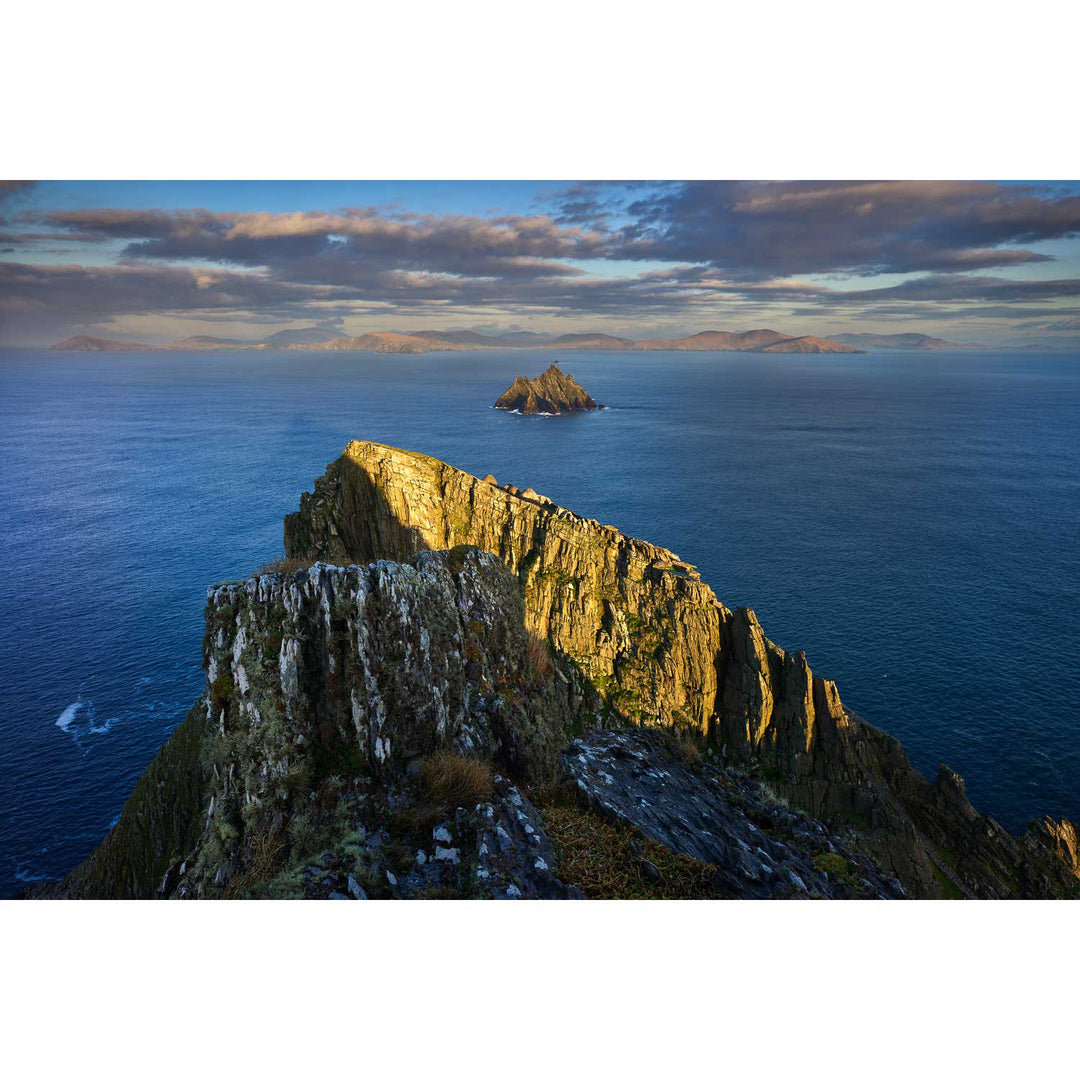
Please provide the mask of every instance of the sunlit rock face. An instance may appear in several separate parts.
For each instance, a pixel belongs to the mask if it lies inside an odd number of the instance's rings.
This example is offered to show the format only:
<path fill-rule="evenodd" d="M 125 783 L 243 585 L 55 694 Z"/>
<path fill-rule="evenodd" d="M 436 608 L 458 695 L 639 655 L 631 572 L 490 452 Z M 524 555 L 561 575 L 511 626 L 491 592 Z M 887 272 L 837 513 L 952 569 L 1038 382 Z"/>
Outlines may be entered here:
<path fill-rule="evenodd" d="M 575 515 L 534 491 L 471 476 L 433 458 L 370 443 L 353 442 L 285 521 L 286 549 L 302 568 L 214 586 L 206 596 L 205 693 L 138 781 L 114 828 L 91 857 L 64 880 L 36 893 L 76 897 L 572 897 L 579 886 L 554 872 L 556 849 L 527 793 L 571 782 L 590 806 L 706 868 L 711 896 L 1069 897 L 1080 892 L 1077 834 L 1071 822 L 1046 817 L 1017 839 L 970 806 L 961 777 L 943 766 L 933 784 L 912 769 L 898 742 L 845 709 L 834 684 L 813 674 L 802 652 L 786 653 L 768 639 L 751 610 L 724 608 L 694 569 L 671 553 Z M 463 796 L 436 797 L 425 787 L 424 770 L 443 753 L 470 779 Z M 697 746 L 702 761 L 688 766 L 664 741 Z M 660 729 L 630 737 L 633 726 Z"/>
<path fill-rule="evenodd" d="M 553 364 L 538 378 L 517 377 L 512 384 L 495 403 L 495 408 L 527 414 L 543 413 L 552 415 L 570 412 L 595 410 L 601 407 L 573 378 Z"/>
<path fill-rule="evenodd" d="M 728 611 L 694 569 L 670 552 L 579 516 L 531 490 L 477 478 L 429 456 L 369 442 L 352 442 L 285 522 L 285 547 L 290 556 L 340 561 L 407 560 L 422 551 L 474 545 L 499 557 L 519 579 L 525 603 L 525 624 L 602 697 L 611 716 L 626 723 L 694 728 L 730 757 L 761 767 L 775 787 L 804 810 L 851 830 L 852 841 L 916 896 L 1066 895 L 1080 885 L 1066 840 L 1019 842 L 970 807 L 962 790 L 947 796 L 912 769 L 898 742 L 845 710 L 835 684 L 813 674 L 803 653 L 786 653 L 767 638 L 752 610 Z"/>

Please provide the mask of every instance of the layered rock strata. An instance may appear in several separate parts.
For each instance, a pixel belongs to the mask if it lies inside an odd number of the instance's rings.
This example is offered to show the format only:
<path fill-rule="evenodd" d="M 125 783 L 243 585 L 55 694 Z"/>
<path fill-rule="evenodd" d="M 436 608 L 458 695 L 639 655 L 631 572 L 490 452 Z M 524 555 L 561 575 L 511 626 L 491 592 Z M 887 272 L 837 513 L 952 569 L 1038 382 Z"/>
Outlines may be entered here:
<path fill-rule="evenodd" d="M 885 879 L 870 859 L 848 847 L 840 836 L 831 835 L 823 824 L 775 799 L 765 784 L 733 769 L 720 769 L 693 758 L 686 762 L 665 748 L 663 737 L 654 731 L 624 729 L 597 733 L 574 741 L 564 756 L 565 769 L 588 806 L 600 814 L 628 825 L 671 850 L 717 867 L 712 886 L 724 898 L 777 899 L 805 898 L 840 899 L 896 899 L 905 896 L 900 881 Z"/>
<path fill-rule="evenodd" d="M 578 672 L 605 700 L 611 720 L 694 729 L 731 759 L 758 767 L 782 793 L 807 812 L 847 830 L 848 838 L 915 896 L 958 895 L 976 897 L 1072 895 L 1080 886 L 1075 859 L 1069 860 L 1071 824 L 1050 821 L 1018 841 L 971 807 L 961 787 L 940 778 L 932 785 L 911 767 L 899 743 L 845 709 L 834 684 L 813 674 L 802 652 L 786 653 L 767 638 L 751 609 L 727 610 L 692 567 L 667 550 L 624 536 L 613 528 L 584 519 L 530 490 L 478 479 L 431 457 L 368 442 L 352 442 L 284 523 L 287 555 L 333 561 L 405 560 L 424 550 L 470 544 L 497 555 L 517 576 L 524 594 L 526 627 L 551 646 L 564 669 Z"/>
<path fill-rule="evenodd" d="M 320 564 L 288 574 L 270 573 L 212 588 L 207 595 L 205 651 L 206 693 L 139 782 L 116 827 L 92 858 L 67 879 L 69 895 L 120 897 L 224 895 L 272 850 L 304 850 L 303 831 L 316 831 L 320 805 L 333 821 L 337 838 L 359 830 L 376 788 L 383 807 L 414 761 L 437 749 L 496 764 L 518 778 L 534 782 L 552 776 L 575 699 L 567 681 L 558 677 L 547 655 L 529 643 L 518 582 L 495 556 L 472 549 L 418 553 L 410 562 L 341 567 Z"/>

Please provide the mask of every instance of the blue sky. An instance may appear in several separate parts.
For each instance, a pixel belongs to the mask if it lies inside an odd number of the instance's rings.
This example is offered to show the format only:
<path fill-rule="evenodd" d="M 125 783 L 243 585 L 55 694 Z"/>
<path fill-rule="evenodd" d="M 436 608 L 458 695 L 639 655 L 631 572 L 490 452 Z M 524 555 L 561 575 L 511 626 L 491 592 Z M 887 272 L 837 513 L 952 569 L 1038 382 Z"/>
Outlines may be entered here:
<path fill-rule="evenodd" d="M 43 344 L 76 333 L 160 343 L 196 333 L 255 339 L 279 329 L 320 323 L 347 333 L 461 327 L 562 332 L 593 330 L 637 338 L 768 327 L 787 333 L 914 332 L 997 345 L 1068 344 L 1080 337 L 1080 183 L 955 181 L 675 182 L 625 183 L 494 181 L 187 181 L 0 182 L 0 344 Z"/>
<path fill-rule="evenodd" d="M 201 208 L 222 212 L 243 210 L 279 213 L 324 210 L 345 206 L 394 206 L 416 213 L 490 215 L 499 214 L 526 214 L 535 210 L 537 202 L 571 186 L 569 182 L 485 181 L 131 181 L 104 180 L 79 182 L 42 182 L 27 196 L 27 205 L 39 209 L 87 209 L 114 207 L 180 209 Z"/>

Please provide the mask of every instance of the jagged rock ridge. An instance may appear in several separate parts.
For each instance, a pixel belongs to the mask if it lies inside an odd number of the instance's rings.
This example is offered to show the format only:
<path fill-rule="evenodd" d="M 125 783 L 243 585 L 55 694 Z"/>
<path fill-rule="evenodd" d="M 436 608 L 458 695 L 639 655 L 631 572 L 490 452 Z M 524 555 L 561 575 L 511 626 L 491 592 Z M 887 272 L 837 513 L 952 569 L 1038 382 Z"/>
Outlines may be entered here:
<path fill-rule="evenodd" d="M 692 567 L 672 553 L 578 516 L 535 493 L 478 479 L 428 456 L 371 443 L 352 442 L 284 523 L 288 554 L 332 560 L 407 559 L 422 550 L 470 544 L 498 555 L 517 575 L 524 591 L 526 625 L 596 688 L 615 717 L 643 724 L 694 728 L 737 759 L 756 763 L 785 795 L 813 816 L 843 825 L 851 841 L 914 895 L 939 896 L 948 891 L 976 897 L 1070 895 L 1078 886 L 1073 825 L 1051 819 L 1017 840 L 971 807 L 962 790 L 941 775 L 933 785 L 911 767 L 898 742 L 846 710 L 833 683 L 813 675 L 802 652 L 787 653 L 768 640 L 752 610 L 727 610 Z"/>
<path fill-rule="evenodd" d="M 960 777 L 943 766 L 932 785 L 910 767 L 898 743 L 844 709 L 833 684 L 813 676 L 802 653 L 786 654 L 765 637 L 752 611 L 727 611 L 689 565 L 666 551 L 577 516 L 535 493 L 472 477 L 435 459 L 370 443 L 352 443 L 285 523 L 290 553 L 319 552 L 334 562 L 218 586 L 207 594 L 206 693 L 148 768 L 104 843 L 62 884 L 31 889 L 31 894 L 79 897 L 574 897 L 596 879 L 561 848 L 568 834 L 541 796 L 538 811 L 521 787 L 565 775 L 576 785 L 577 814 L 599 814 L 632 829 L 654 857 L 689 860 L 693 896 L 1076 896 L 1080 879 L 1076 830 L 1070 822 L 1044 818 L 1018 839 L 970 807 Z M 471 779 L 465 792 L 434 795 L 424 770 L 446 750 Z M 639 864 L 656 896 L 658 867 L 632 842 L 620 857 Z M 684 748 L 688 737 L 715 765 L 666 750 L 665 738 Z M 627 731 L 627 722 L 683 735 Z"/>
<path fill-rule="evenodd" d="M 587 411 L 602 408 L 574 379 L 553 363 L 543 374 L 536 378 L 517 377 L 512 384 L 496 401 L 494 408 L 528 414 L 559 414 L 576 411 Z"/>

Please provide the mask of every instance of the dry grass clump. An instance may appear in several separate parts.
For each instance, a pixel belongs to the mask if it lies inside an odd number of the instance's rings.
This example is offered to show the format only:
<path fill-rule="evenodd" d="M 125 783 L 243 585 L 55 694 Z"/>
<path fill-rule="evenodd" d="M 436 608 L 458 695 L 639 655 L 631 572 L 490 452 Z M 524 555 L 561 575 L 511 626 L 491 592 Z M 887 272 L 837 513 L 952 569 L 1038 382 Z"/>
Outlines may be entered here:
<path fill-rule="evenodd" d="M 488 799 L 492 792 L 492 767 L 490 762 L 451 753 L 447 751 L 436 751 L 426 757 L 421 765 L 419 779 L 423 790 L 432 803 L 458 807 L 473 806 Z"/>
<path fill-rule="evenodd" d="M 254 886 L 272 878 L 281 870 L 285 856 L 285 844 L 284 837 L 270 832 L 258 832 L 251 837 L 245 861 L 246 865 L 243 872 L 233 876 L 224 893 L 224 899 L 235 899 Z"/>
<path fill-rule="evenodd" d="M 306 558 L 290 557 L 281 557 L 262 566 L 255 572 L 255 576 L 273 573 L 291 573 L 298 570 L 311 568 L 318 561 L 326 561 Z"/>
<path fill-rule="evenodd" d="M 546 832 L 556 852 L 555 872 L 560 879 L 579 888 L 590 899 L 715 899 L 719 896 L 713 884 L 716 868 L 704 862 L 676 853 L 639 833 L 633 827 L 612 822 L 571 802 L 568 791 L 553 791 L 554 802 L 548 802 L 547 789 L 536 789 L 531 794 L 540 807 Z M 646 874 L 646 859 L 659 873 L 655 880 Z"/>
<path fill-rule="evenodd" d="M 827 874 L 830 880 L 843 884 L 856 885 L 856 880 L 853 874 L 853 867 L 846 859 L 836 853 L 821 853 L 814 858 L 814 862 L 819 870 Z"/>
<path fill-rule="evenodd" d="M 531 801 L 539 808 L 549 808 L 554 807 L 583 809 L 580 793 L 576 786 L 564 778 L 560 778 L 551 781 L 534 785 L 528 789 L 527 794 Z"/>
<path fill-rule="evenodd" d="M 527 657 L 530 668 L 537 678 L 545 678 L 553 672 L 554 666 L 547 643 L 529 630 L 527 637 Z"/>
<path fill-rule="evenodd" d="M 702 762 L 701 746 L 697 733 L 688 728 L 681 728 L 667 733 L 666 743 L 667 747 L 674 757 L 684 765 L 692 768 L 700 766 Z"/>

